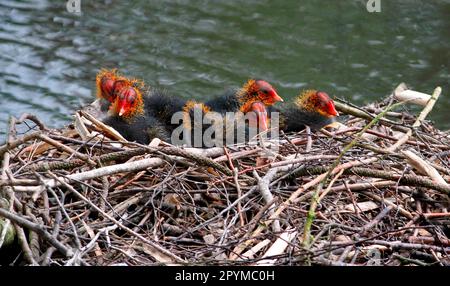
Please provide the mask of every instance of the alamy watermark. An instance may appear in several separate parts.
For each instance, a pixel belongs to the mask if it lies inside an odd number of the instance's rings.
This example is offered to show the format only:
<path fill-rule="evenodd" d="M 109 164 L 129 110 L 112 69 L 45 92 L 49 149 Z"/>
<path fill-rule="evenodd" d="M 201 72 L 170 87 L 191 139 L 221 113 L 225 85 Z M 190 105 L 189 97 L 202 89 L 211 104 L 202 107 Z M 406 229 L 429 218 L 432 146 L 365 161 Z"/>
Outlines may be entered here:
<path fill-rule="evenodd" d="M 381 12 L 381 0 L 368 0 L 366 4 L 366 8 L 369 13 L 372 13 L 377 12 L 377 13 Z"/>
<path fill-rule="evenodd" d="M 67 12 L 75 14 L 81 14 L 81 0 L 67 0 L 66 4 L 66 8 Z"/>
<path fill-rule="evenodd" d="M 238 112 L 228 112 L 224 114 L 216 112 L 205 112 L 200 104 L 196 104 L 189 112 L 177 112 L 172 115 L 171 123 L 178 126 L 173 131 L 171 135 L 171 140 L 172 144 L 181 146 L 211 148 L 212 147 L 220 147 L 246 142 L 251 145 L 254 144 L 264 144 L 268 141 L 275 142 L 279 137 L 279 112 L 271 112 L 270 117 L 266 113 L 258 114 L 252 111 L 246 113 Z M 273 151 L 277 152 L 278 144 L 271 144 L 265 148 L 269 148 Z"/>

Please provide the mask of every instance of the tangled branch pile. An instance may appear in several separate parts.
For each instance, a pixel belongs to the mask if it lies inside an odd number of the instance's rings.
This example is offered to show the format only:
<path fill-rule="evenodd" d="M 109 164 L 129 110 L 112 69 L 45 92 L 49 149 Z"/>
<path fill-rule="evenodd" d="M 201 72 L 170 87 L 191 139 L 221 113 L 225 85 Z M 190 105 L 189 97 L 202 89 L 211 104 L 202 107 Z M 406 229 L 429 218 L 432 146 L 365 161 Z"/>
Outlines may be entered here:
<path fill-rule="evenodd" d="M 36 117 L 29 115 L 11 120 L 8 142 L 0 148 L 2 167 L 0 202 L 0 255 L 2 264 L 65 265 L 150 265 L 173 264 L 268 265 L 431 265 L 449 265 L 450 243 L 449 203 L 450 189 L 450 138 L 449 133 L 438 130 L 425 120 L 441 91 L 437 88 L 418 118 L 409 113 L 390 110 L 396 98 L 392 96 L 380 103 L 360 108 L 337 102 L 337 108 L 348 115 L 341 129 L 310 134 L 304 132 L 259 143 L 208 149 L 179 148 L 156 139 L 148 146 L 124 142 L 120 136 L 82 112 L 77 113 L 75 123 L 62 130 L 49 130 Z M 16 124 L 33 121 L 39 129 L 33 127 L 20 137 L 16 133 Z"/>

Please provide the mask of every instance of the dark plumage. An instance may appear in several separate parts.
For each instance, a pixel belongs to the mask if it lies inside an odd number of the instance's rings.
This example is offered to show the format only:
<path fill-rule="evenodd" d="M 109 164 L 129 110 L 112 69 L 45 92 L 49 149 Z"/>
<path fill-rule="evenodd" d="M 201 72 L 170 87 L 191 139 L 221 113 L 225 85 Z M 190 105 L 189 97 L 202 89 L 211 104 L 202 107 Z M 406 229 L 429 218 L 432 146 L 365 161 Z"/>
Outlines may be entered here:
<path fill-rule="evenodd" d="M 325 126 L 334 122 L 336 118 L 332 117 L 325 117 L 317 112 L 313 112 L 299 108 L 294 105 L 284 105 L 276 107 L 274 106 L 269 108 L 269 114 L 272 112 L 279 112 L 280 120 L 280 129 L 286 132 L 297 132 L 301 131 L 305 129 L 305 125 L 307 125 L 314 130 L 318 130 Z"/>
<path fill-rule="evenodd" d="M 224 142 L 233 143 L 239 143 L 251 140 L 249 134 L 253 135 L 257 133 L 248 131 L 252 130 L 256 132 L 256 128 L 251 127 L 249 125 L 248 121 L 243 122 L 242 114 L 247 115 L 248 118 L 248 112 L 255 112 L 264 119 L 264 128 L 258 130 L 265 131 L 267 128 L 267 121 L 266 106 L 270 106 L 278 102 L 283 100 L 277 93 L 275 89 L 267 82 L 263 80 L 258 80 L 250 79 L 239 89 L 229 89 L 224 94 L 215 97 L 209 100 L 204 104 L 205 108 L 221 114 L 225 118 L 227 112 L 234 112 L 237 117 L 233 119 L 231 117 L 223 126 L 223 134 Z M 259 124 L 254 122 L 249 124 L 254 126 L 255 127 Z M 237 123 L 242 124 L 239 130 L 236 126 Z M 259 119 L 253 118 L 253 122 Z M 235 112 L 241 112 L 240 115 Z M 264 115 L 260 114 L 264 111 Z"/>
<path fill-rule="evenodd" d="M 157 137 L 164 141 L 170 142 L 170 134 L 173 129 L 170 123 L 171 114 L 178 106 L 182 106 L 182 102 L 178 102 L 176 98 L 166 95 L 161 92 L 155 90 L 149 91 L 144 97 L 136 87 L 132 86 L 128 86 L 118 91 L 117 99 L 109 108 L 108 116 L 102 120 L 104 123 L 112 127 L 120 133 L 125 139 L 143 144 L 148 144 L 153 139 Z M 103 102 L 100 106 L 101 111 L 105 109 L 105 105 Z M 125 115 L 119 113 L 123 110 Z"/>
<path fill-rule="evenodd" d="M 122 135 L 126 139 L 129 141 L 134 141 L 141 144 L 146 144 L 150 143 L 153 138 L 158 138 L 164 141 L 170 141 L 170 134 L 162 123 L 154 117 L 148 114 L 143 115 L 138 115 L 130 119 L 125 119 L 116 115 L 109 116 L 103 120 L 103 124 L 104 123 L 112 127 Z"/>
<path fill-rule="evenodd" d="M 237 111 L 239 110 L 241 103 L 236 96 L 239 91 L 240 90 L 234 89 L 229 89 L 223 94 L 219 96 L 217 96 L 205 102 L 205 105 L 209 107 L 210 109 L 218 112 Z"/>
<path fill-rule="evenodd" d="M 190 132 L 190 137 L 186 138 L 191 140 L 185 143 L 195 147 L 208 147 L 246 142 L 253 138 L 258 133 L 267 130 L 267 112 L 265 106 L 262 102 L 249 102 L 241 106 L 236 113 L 218 112 L 210 112 L 210 107 L 194 101 L 188 101 L 184 108 L 186 116 L 185 121 L 185 126 Z M 193 140 L 198 136 L 197 143 Z M 201 120 L 194 120 L 196 118 Z M 211 141 L 207 140 L 209 137 Z"/>
<path fill-rule="evenodd" d="M 185 102 L 155 89 L 149 89 L 147 93 L 143 95 L 145 85 L 141 80 L 130 78 L 123 76 L 115 69 L 109 70 L 103 69 L 96 75 L 96 83 L 98 100 L 84 109 L 89 112 L 102 121 L 115 129 L 125 138 L 130 141 L 134 141 L 144 144 L 148 144 L 153 138 L 157 137 L 166 141 L 170 141 L 170 132 L 176 127 L 171 124 L 171 117 L 173 113 L 182 109 L 184 103 Z"/>
<path fill-rule="evenodd" d="M 139 80 L 127 78 L 121 75 L 115 70 L 102 70 L 97 77 L 97 95 L 101 99 L 99 108 L 102 116 L 108 108 L 108 116 L 102 120 L 115 129 L 128 140 L 146 144 L 150 142 L 155 136 L 167 141 L 172 141 L 170 137 L 175 135 L 173 144 L 186 144 L 191 145 L 195 135 L 199 135 L 199 141 L 204 144 L 203 135 L 208 135 L 209 129 L 212 125 L 225 124 L 221 121 L 209 124 L 202 121 L 204 115 L 211 116 L 210 110 L 218 113 L 223 116 L 228 112 L 235 112 L 240 111 L 245 113 L 253 109 L 253 102 L 260 102 L 254 106 L 262 105 L 257 111 L 275 103 L 282 100 L 271 85 L 265 81 L 249 79 L 240 90 L 229 90 L 223 95 L 212 99 L 201 105 L 200 120 L 193 122 L 193 109 L 196 103 L 195 101 L 188 101 L 170 95 L 160 90 L 150 89 L 143 96 L 144 83 Z M 229 124 L 223 128 L 227 136 L 233 132 L 228 129 Z M 174 119 L 174 124 L 171 119 L 177 112 L 181 112 Z M 201 132 L 193 132 L 194 129 Z"/>
<path fill-rule="evenodd" d="M 280 129 L 286 132 L 297 132 L 305 129 L 305 125 L 308 125 L 312 130 L 317 130 L 329 124 L 333 123 L 338 115 L 333 102 L 329 96 L 325 92 L 313 90 L 307 90 L 302 93 L 291 103 L 282 104 L 276 107 L 275 106 L 269 107 L 269 116 L 273 116 L 272 112 L 279 112 L 279 117 Z"/>
<path fill-rule="evenodd" d="M 158 120 L 165 128 L 170 134 L 180 124 L 172 124 L 171 120 L 174 113 L 183 111 L 183 108 L 187 101 L 164 92 L 163 90 L 151 89 L 143 96 L 144 106 L 144 111 L 146 112 L 147 116 L 151 116 Z"/>
<path fill-rule="evenodd" d="M 205 102 L 205 105 L 212 110 L 220 113 L 242 111 L 241 108 L 244 104 L 251 102 L 260 102 L 267 106 L 270 106 L 279 101 L 283 101 L 283 99 L 279 96 L 274 88 L 267 82 L 263 80 L 258 80 L 250 79 L 239 89 L 229 89 L 224 94 L 215 97 Z"/>

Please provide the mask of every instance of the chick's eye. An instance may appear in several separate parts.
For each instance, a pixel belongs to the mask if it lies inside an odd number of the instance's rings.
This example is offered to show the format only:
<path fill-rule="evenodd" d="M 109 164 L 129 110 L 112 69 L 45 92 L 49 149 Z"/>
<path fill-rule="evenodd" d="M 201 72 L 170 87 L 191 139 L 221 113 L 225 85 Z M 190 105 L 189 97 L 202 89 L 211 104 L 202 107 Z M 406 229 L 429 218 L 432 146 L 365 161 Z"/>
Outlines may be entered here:
<path fill-rule="evenodd" d="M 135 102 L 135 97 L 134 96 L 130 96 L 128 99 L 128 101 L 131 105 L 132 104 Z"/>
<path fill-rule="evenodd" d="M 122 93 L 119 94 L 119 99 L 122 100 L 126 99 L 125 98 L 124 94 Z"/>

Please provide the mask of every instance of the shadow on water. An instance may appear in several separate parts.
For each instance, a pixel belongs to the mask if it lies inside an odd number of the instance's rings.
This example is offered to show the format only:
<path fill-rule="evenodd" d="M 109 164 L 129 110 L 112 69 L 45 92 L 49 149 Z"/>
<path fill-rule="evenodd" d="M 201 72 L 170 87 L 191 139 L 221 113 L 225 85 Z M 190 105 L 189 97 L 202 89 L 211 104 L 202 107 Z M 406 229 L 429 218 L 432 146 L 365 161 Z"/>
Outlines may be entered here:
<path fill-rule="evenodd" d="M 82 15 L 67 13 L 64 1 L 24 1 L 0 0 L 0 141 L 4 138 L 8 116 L 29 112 L 36 114 L 49 125 L 56 127 L 68 122 L 75 108 L 94 100 L 94 76 L 100 67 L 118 67 L 125 73 L 142 78 L 149 84 L 165 88 L 179 96 L 203 99 L 219 93 L 228 87 L 239 85 L 249 77 L 264 78 L 271 82 L 285 98 L 293 97 L 303 88 L 319 88 L 362 105 L 388 94 L 399 83 L 404 81 L 416 90 L 431 92 L 435 86 L 442 85 L 445 94 L 449 91 L 450 40 L 450 1 L 423 1 L 415 0 L 391 1 L 381 0 L 382 13 L 368 13 L 363 0 L 327 1 L 325 5 L 312 0 L 275 2 L 266 0 L 238 1 L 135 1 L 131 4 L 119 0 L 89 1 L 81 0 Z M 450 97 L 443 96 L 431 117 L 440 128 L 450 129 L 449 117 Z"/>

